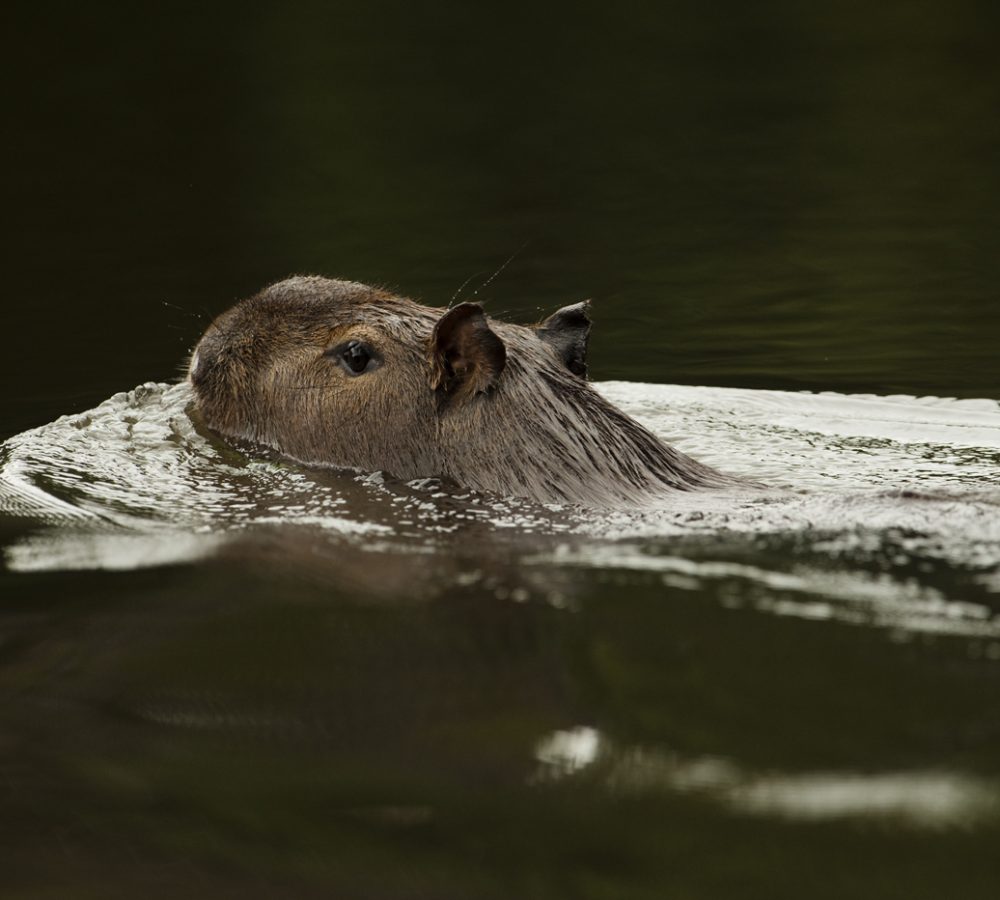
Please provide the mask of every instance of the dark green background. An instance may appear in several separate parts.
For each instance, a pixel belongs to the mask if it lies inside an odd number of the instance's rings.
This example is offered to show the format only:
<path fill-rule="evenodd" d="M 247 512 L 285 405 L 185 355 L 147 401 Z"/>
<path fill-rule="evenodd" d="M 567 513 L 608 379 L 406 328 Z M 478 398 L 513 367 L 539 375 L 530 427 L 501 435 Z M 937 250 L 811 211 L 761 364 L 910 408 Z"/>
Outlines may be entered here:
<path fill-rule="evenodd" d="M 89 406 L 140 382 L 172 379 L 211 314 L 286 273 L 317 272 L 390 285 L 432 304 L 446 304 L 470 276 L 466 297 L 516 250 L 519 254 L 479 296 L 494 314 L 524 319 L 587 296 L 595 299 L 591 372 L 598 379 L 998 398 L 1000 234 L 1000 4 L 975 0 L 825 4 L 787 0 L 629 4 L 329 3 L 140 6 L 32 5 L 5 12 L 4 279 L 0 438 Z M 998 896 L 997 821 L 940 831 L 880 817 L 805 823 L 739 814 L 673 791 L 608 792 L 599 772 L 547 788 L 528 785 L 536 742 L 556 730 L 592 725 L 624 756 L 637 747 L 691 759 L 725 757 L 757 773 L 944 771 L 997 780 L 1000 739 L 998 668 L 984 641 L 922 637 L 895 642 L 878 629 L 730 611 L 734 580 L 669 587 L 639 572 L 524 568 L 523 557 L 549 545 L 535 536 L 459 533 L 432 553 L 360 556 L 355 545 L 279 531 L 196 565 L 132 572 L 0 573 L 0 754 L 4 896 L 712 898 L 992 898 Z M 991 600 L 970 573 L 912 560 L 901 571 L 955 599 Z M 702 548 L 706 555 L 782 571 L 801 547 Z M 31 526 L 0 520 L 0 544 L 22 539 Z M 521 605 L 486 588 L 490 580 L 530 595 Z M 899 550 L 885 551 L 865 571 L 893 570 Z M 571 601 L 568 610 L 544 602 L 550 587 Z M 471 587 L 452 575 L 485 572 Z"/>

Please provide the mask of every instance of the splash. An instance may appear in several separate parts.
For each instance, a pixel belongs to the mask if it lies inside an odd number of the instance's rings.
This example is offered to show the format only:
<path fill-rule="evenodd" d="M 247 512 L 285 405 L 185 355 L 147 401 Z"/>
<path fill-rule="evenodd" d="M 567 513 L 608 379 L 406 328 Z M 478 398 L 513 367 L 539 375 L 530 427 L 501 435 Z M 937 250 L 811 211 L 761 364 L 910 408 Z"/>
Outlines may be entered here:
<path fill-rule="evenodd" d="M 412 558 L 503 551 L 523 568 L 523 581 L 501 587 L 509 596 L 564 596 L 556 587 L 565 573 L 599 570 L 657 577 L 677 588 L 726 583 L 729 602 L 776 614 L 993 639 L 999 634 L 992 599 L 1000 590 L 1000 405 L 991 400 L 823 395 L 621 383 L 597 385 L 607 397 L 676 447 L 720 469 L 774 486 L 766 491 L 704 491 L 679 494 L 667 504 L 619 514 L 548 505 L 466 492 L 429 478 L 403 485 L 379 473 L 310 471 L 272 456 L 239 452 L 201 432 L 188 413 L 192 398 L 187 385 L 148 384 L 115 396 L 94 409 L 16 436 L 0 446 L 0 515 L 25 527 L 3 550 L 6 568 L 17 571 L 161 566 L 207 559 L 252 534 L 296 531 L 295 541 Z M 469 575 L 469 568 L 442 566 L 429 594 Z"/>

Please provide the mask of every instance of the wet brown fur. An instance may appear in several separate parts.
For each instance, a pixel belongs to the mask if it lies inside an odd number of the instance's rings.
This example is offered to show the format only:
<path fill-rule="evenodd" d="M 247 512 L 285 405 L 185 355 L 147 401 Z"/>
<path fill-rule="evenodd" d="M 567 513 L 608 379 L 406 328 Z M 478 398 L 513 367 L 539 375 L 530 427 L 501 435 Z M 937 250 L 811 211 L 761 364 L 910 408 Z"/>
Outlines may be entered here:
<path fill-rule="evenodd" d="M 602 398 L 585 380 L 585 353 L 589 322 L 583 305 L 565 308 L 535 328 L 489 320 L 476 304 L 463 304 L 449 311 L 426 307 L 388 292 L 356 283 L 303 275 L 274 284 L 218 317 L 197 345 L 188 371 L 201 417 L 209 427 L 226 437 L 257 442 L 304 463 L 387 472 L 399 478 L 445 477 L 465 487 L 548 502 L 569 502 L 588 506 L 619 507 L 643 503 L 671 492 L 730 484 L 728 478 L 673 449 Z M 353 376 L 326 352 L 352 339 L 363 341 L 376 352 L 377 366 Z"/>

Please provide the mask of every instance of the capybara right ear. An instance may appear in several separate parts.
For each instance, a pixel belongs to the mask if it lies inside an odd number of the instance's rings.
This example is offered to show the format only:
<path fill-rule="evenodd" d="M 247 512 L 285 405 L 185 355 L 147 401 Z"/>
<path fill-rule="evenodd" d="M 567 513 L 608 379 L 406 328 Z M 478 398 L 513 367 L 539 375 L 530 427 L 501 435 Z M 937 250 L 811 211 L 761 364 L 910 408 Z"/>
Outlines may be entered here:
<path fill-rule="evenodd" d="M 588 374 L 587 365 L 587 354 L 591 324 L 589 313 L 590 302 L 586 300 L 573 305 L 563 307 L 538 326 L 536 332 L 539 338 L 553 347 L 568 369 L 575 374 L 586 379 Z"/>
<path fill-rule="evenodd" d="M 431 385 L 434 390 L 441 389 L 451 395 L 467 397 L 492 390 L 506 364 L 506 349 L 504 343 L 489 327 L 485 314 L 478 304 L 464 302 L 452 308 L 438 320 L 431 335 L 429 353 L 432 372 Z"/>

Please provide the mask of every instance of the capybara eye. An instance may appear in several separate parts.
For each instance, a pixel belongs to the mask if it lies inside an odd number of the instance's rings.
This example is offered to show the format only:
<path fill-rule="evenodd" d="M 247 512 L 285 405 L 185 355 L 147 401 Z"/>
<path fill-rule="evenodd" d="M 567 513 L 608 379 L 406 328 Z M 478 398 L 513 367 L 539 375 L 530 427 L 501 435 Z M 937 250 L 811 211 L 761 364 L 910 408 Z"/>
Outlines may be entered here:
<path fill-rule="evenodd" d="M 369 366 L 373 354 L 369 347 L 357 340 L 352 340 L 336 348 L 334 352 L 350 373 L 355 374 L 362 374 Z"/>

